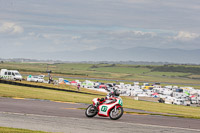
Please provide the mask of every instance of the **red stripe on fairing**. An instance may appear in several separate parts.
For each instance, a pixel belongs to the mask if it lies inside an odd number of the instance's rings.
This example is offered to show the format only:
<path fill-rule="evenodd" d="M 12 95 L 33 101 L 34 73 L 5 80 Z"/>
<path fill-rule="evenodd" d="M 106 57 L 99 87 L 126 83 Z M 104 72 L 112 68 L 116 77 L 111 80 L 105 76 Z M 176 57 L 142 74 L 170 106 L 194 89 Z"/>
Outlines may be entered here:
<path fill-rule="evenodd" d="M 108 116 L 103 114 L 99 114 L 99 111 L 98 114 L 99 116 L 108 117 Z"/>
<path fill-rule="evenodd" d="M 122 107 L 119 103 L 116 108 Z"/>
<path fill-rule="evenodd" d="M 122 106 L 118 104 L 117 104 L 113 106 L 108 110 L 107 115 L 108 117 L 111 110 L 112 109 L 116 106 L 118 106 L 115 108 L 118 108 Z"/>
<path fill-rule="evenodd" d="M 93 101 L 93 106 L 95 106 L 95 102 L 93 100 L 92 103 Z"/>
<path fill-rule="evenodd" d="M 116 106 L 117 105 L 113 105 L 107 112 L 107 116 L 109 116 L 111 109 L 114 109 L 112 108 Z"/>
<path fill-rule="evenodd" d="M 115 103 L 116 102 L 112 102 L 110 103 L 104 103 L 100 105 L 110 105 Z"/>

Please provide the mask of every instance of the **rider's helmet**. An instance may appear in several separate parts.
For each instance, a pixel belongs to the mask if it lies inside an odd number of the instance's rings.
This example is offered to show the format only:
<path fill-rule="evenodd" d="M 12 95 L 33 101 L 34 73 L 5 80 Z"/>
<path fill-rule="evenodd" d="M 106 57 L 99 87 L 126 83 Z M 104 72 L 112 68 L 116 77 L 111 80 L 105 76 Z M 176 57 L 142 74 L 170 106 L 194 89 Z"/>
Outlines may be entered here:
<path fill-rule="evenodd" d="M 113 95 L 116 97 L 118 97 L 120 94 L 119 90 L 115 89 L 117 90 L 114 90 Z"/>

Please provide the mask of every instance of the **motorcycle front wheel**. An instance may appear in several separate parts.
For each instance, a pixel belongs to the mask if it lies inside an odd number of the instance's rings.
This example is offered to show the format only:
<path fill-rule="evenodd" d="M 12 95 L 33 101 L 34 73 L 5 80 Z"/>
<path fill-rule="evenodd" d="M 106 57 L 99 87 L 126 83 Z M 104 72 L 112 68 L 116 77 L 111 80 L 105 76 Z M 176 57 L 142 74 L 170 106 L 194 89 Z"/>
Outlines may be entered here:
<path fill-rule="evenodd" d="M 98 112 L 96 107 L 92 105 L 89 105 L 85 112 L 85 115 L 88 117 L 94 117 Z"/>
<path fill-rule="evenodd" d="M 115 111 L 115 108 L 113 108 L 110 112 L 110 119 L 115 120 L 119 119 L 123 114 L 123 112 L 124 112 L 122 107 L 118 107 Z"/>

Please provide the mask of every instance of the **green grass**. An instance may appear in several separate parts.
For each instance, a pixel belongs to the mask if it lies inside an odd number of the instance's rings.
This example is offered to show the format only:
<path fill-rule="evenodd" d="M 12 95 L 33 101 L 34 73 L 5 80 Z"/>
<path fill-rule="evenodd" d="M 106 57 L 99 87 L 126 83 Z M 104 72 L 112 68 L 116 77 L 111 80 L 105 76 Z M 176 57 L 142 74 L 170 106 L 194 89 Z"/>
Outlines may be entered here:
<path fill-rule="evenodd" d="M 91 100 L 96 97 L 102 97 L 102 93 L 96 92 L 96 94 L 99 93 L 99 95 L 82 94 L 73 92 L 67 92 L 51 90 L 44 89 L 38 88 L 26 87 L 13 85 L 9 85 L 0 83 L 0 96 L 3 97 L 12 97 L 27 98 L 40 99 L 58 101 L 72 102 L 83 103 L 91 103 Z M 67 87 L 66 87 L 66 89 L 71 89 Z M 83 93 L 85 90 L 82 89 Z M 89 90 L 88 92 L 90 93 L 91 91 Z"/>
<path fill-rule="evenodd" d="M 172 77 L 176 77 L 185 76 L 192 75 L 190 73 L 186 73 L 176 72 L 150 72 L 145 75 L 153 76 L 157 76 L 164 77 L 162 76 Z"/>
<path fill-rule="evenodd" d="M 138 68 L 124 67 L 99 67 L 101 68 L 96 68 L 93 70 L 104 72 L 119 73 L 134 74 L 142 74 L 150 71 L 150 69 L 146 68 Z"/>
<path fill-rule="evenodd" d="M 161 103 L 157 103 L 141 101 L 137 101 L 127 97 L 128 98 L 123 98 L 123 102 L 127 104 L 124 104 L 124 107 L 137 109 L 149 111 L 154 112 L 164 113 L 177 114 L 183 117 L 190 118 L 196 118 L 200 119 L 200 108 L 198 107 L 183 106 L 179 105 L 172 105 Z"/>
<path fill-rule="evenodd" d="M 50 133 L 50 132 L 36 131 L 24 129 L 14 128 L 4 127 L 0 127 L 0 133 Z"/>
<path fill-rule="evenodd" d="M 77 87 L 75 86 L 63 84 L 56 85 L 43 83 L 32 82 L 24 81 L 18 82 L 20 81 L 15 81 L 15 82 L 28 84 L 33 85 L 41 86 L 48 87 L 57 88 L 57 89 L 72 90 L 78 92 Z M 81 92 L 89 93 L 93 94 L 102 95 L 106 95 L 104 94 L 106 93 L 97 91 L 84 88 L 81 88 Z"/>
<path fill-rule="evenodd" d="M 1 68 L 12 69 L 16 69 L 20 71 L 20 73 L 25 74 L 30 74 L 34 75 L 39 74 L 48 74 L 44 72 L 47 70 L 47 66 L 49 70 L 52 70 L 52 75 L 55 76 L 57 75 L 62 76 L 79 77 L 90 78 L 98 78 L 111 79 L 120 80 L 120 79 L 124 80 L 128 80 L 146 82 L 165 82 L 181 84 L 181 83 L 190 84 L 199 84 L 200 75 L 198 74 L 191 73 L 186 71 L 180 72 L 168 72 L 160 71 L 156 71 L 156 68 L 163 67 L 165 66 L 158 66 L 150 65 L 152 66 L 142 65 L 136 65 L 106 64 L 90 64 L 76 63 L 54 64 L 49 64 L 48 66 L 47 63 L 9 63 L 5 62 L 7 63 L 0 64 L 0 70 Z M 199 68 L 200 66 L 185 65 L 169 65 L 169 66 L 190 68 Z"/>
<path fill-rule="evenodd" d="M 0 83 L 0 96 L 3 97 L 12 97 L 27 98 L 40 99 L 56 101 L 71 102 L 81 103 L 85 103 L 92 104 L 91 100 L 94 98 L 98 97 L 100 98 L 105 96 L 102 96 L 102 93 L 96 92 L 96 94 L 99 93 L 99 95 L 82 94 L 74 92 L 66 92 L 53 90 L 49 90 L 40 88 L 35 88 L 27 87 L 12 85 L 4 84 Z M 122 97 L 124 105 L 124 107 L 129 108 L 144 110 L 159 113 L 166 113 L 177 114 L 182 117 L 191 118 L 196 118 L 200 119 L 200 108 L 198 107 L 190 107 L 186 106 L 170 105 L 166 104 L 156 103 L 141 101 L 136 101 L 129 97 Z M 83 91 L 87 92 L 91 92 L 86 89 Z M 67 88 L 68 90 L 68 86 L 64 86 Z"/>

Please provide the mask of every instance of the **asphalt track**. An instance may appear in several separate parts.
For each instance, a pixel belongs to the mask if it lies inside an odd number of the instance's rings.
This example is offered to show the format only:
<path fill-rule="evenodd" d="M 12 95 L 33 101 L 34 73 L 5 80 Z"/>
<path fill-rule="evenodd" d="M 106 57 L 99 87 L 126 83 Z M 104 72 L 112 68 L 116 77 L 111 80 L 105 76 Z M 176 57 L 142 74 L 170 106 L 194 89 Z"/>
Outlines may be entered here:
<path fill-rule="evenodd" d="M 84 115 L 85 110 L 79 108 L 85 108 L 89 105 L 83 104 L 58 102 L 54 102 L 46 100 L 24 99 L 18 99 L 4 98 L 0 97 L 0 126 L 6 127 L 23 128 L 27 129 L 47 131 L 52 132 L 81 133 L 103 133 L 107 132 L 110 133 L 114 132 L 131 133 L 167 133 L 171 132 L 178 133 L 200 133 L 200 120 L 196 119 L 192 119 L 172 117 L 163 116 L 155 115 L 136 115 L 124 114 L 120 119 L 115 121 L 105 117 L 100 117 L 96 116 L 93 118 L 88 118 Z"/>

